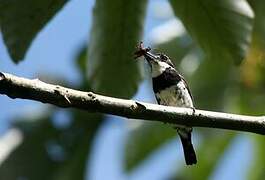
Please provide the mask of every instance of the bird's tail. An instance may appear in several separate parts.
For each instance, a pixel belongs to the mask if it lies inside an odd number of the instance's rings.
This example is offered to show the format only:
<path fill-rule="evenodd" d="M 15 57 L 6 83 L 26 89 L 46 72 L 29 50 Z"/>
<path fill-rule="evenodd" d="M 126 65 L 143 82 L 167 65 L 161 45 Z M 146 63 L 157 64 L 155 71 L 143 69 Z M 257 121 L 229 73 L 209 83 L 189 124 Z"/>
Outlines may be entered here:
<path fill-rule="evenodd" d="M 179 132 L 179 133 L 182 144 L 184 153 L 185 160 L 187 165 L 192 165 L 197 163 L 197 160 L 195 152 L 192 144 L 191 137 L 191 132 L 185 132 L 185 133 L 184 135 L 184 131 L 183 131 Z"/>

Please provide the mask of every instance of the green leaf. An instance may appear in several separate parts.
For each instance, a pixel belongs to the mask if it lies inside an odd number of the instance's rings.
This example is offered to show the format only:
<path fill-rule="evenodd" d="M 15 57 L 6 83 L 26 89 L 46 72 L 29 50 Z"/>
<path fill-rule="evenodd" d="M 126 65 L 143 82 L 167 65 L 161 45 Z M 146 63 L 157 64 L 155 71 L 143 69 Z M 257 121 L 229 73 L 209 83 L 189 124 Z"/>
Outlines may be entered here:
<path fill-rule="evenodd" d="M 171 127 L 166 126 L 160 123 L 156 123 L 151 122 L 147 123 L 141 124 L 141 126 L 131 131 L 126 142 L 125 148 L 124 167 L 126 171 L 130 172 L 140 164 L 152 153 L 164 144 L 169 140 L 175 137 L 176 137 L 176 131 Z"/>
<path fill-rule="evenodd" d="M 251 35 L 253 26 L 253 22 L 254 14 L 252 10 L 248 4 L 245 0 L 216 0 L 218 1 L 206 0 L 203 1 L 199 0 L 170 0 L 175 13 L 182 21 L 184 25 L 191 35 L 199 44 L 210 58 L 213 59 L 216 57 L 223 57 L 217 59 L 223 59 L 221 58 L 232 60 L 236 63 L 239 64 L 245 56 L 247 50 L 251 40 Z"/>
<path fill-rule="evenodd" d="M 128 0 L 127 1 L 121 0 L 97 0 L 94 10 L 93 24 L 90 36 L 88 56 L 88 76 L 93 90 L 102 94 L 124 98 L 128 98 L 134 95 L 138 87 L 138 85 L 141 79 L 140 65 L 137 61 L 133 59 L 133 54 L 136 46 L 139 42 L 143 28 L 143 22 L 145 15 L 147 1 L 145 0 L 140 1 Z"/>
<path fill-rule="evenodd" d="M 187 34 L 183 34 L 185 35 L 179 37 L 173 38 L 166 42 L 158 44 L 157 45 L 154 49 L 159 49 L 159 51 L 164 53 L 169 56 L 176 66 L 178 67 L 178 65 L 185 55 L 193 48 L 194 48 L 194 44 L 192 42 L 190 38 Z"/>
<path fill-rule="evenodd" d="M 214 62 L 209 59 L 205 59 L 200 62 L 199 66 L 190 79 L 189 83 L 191 87 L 191 91 L 194 97 L 194 101 L 195 107 L 203 109 L 214 110 L 222 110 L 224 107 L 225 100 L 224 96 L 227 89 L 232 82 L 231 77 L 232 67 L 232 63 L 228 63 L 227 61 L 223 61 L 220 59 Z"/>
<path fill-rule="evenodd" d="M 87 60 L 87 46 L 83 46 L 76 55 L 76 65 L 78 69 L 81 74 L 81 75 L 83 82 L 84 84 L 86 80 L 87 82 L 86 78 L 87 66 L 86 62 Z"/>
<path fill-rule="evenodd" d="M 254 30 L 253 28 L 254 33 L 253 36 L 257 38 L 255 39 L 259 41 L 262 43 L 264 49 L 265 45 L 265 21 L 264 23 L 265 16 L 265 1 L 261 0 L 248 0 L 249 3 L 253 9 L 253 10 L 255 13 Z"/>
<path fill-rule="evenodd" d="M 17 0 L 0 0 L 0 24 L 1 30 L 3 34 L 4 41 L 8 49 L 10 55 L 14 62 L 18 62 L 24 58 L 25 54 L 31 43 L 37 34 L 44 26 L 63 6 L 68 0 L 23 0 L 25 1 Z"/>

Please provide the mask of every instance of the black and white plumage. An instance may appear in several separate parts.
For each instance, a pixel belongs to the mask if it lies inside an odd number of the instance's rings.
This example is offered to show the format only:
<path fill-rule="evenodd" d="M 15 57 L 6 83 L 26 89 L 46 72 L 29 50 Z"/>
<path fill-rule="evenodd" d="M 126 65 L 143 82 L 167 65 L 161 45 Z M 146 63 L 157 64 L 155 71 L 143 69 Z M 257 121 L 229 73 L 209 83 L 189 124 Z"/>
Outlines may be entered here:
<path fill-rule="evenodd" d="M 180 75 L 171 61 L 166 55 L 161 54 L 155 55 L 149 52 L 151 48 L 147 49 L 143 49 L 140 44 L 140 50 L 136 53 L 137 57 L 144 56 L 148 63 L 151 68 L 152 80 L 153 84 L 153 88 L 158 104 L 170 106 L 194 108 L 193 103 L 192 96 L 187 84 L 183 77 Z M 185 160 L 187 165 L 191 165 L 197 163 L 196 155 L 192 144 L 191 137 L 192 128 L 184 126 L 177 126 L 176 128 L 181 140 L 183 148 Z"/>

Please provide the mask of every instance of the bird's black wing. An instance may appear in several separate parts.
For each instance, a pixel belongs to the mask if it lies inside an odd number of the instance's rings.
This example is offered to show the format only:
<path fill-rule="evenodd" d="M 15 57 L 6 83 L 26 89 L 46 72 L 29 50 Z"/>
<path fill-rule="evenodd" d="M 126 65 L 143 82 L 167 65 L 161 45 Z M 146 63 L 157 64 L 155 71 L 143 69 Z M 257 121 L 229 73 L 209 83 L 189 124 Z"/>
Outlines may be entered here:
<path fill-rule="evenodd" d="M 160 105 L 161 99 L 155 95 L 158 105 L 159 103 Z"/>
<path fill-rule="evenodd" d="M 181 79 L 184 83 L 187 89 L 192 100 L 193 102 L 194 100 L 192 94 L 187 82 L 181 74 L 179 74 L 179 75 Z"/>

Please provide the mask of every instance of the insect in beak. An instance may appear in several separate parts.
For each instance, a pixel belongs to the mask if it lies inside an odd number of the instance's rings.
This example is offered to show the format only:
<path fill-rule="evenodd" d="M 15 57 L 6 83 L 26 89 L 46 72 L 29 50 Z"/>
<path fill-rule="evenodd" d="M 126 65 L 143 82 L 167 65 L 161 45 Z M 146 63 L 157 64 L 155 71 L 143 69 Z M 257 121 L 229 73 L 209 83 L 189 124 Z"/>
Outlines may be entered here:
<path fill-rule="evenodd" d="M 151 51 L 151 48 L 150 47 L 144 48 L 143 43 L 144 42 L 140 42 L 139 47 L 138 45 L 137 50 L 134 54 L 134 57 L 135 59 L 140 57 L 143 56 L 144 56 L 146 60 L 150 63 L 153 62 L 157 62 L 157 60 L 155 60 L 159 58 L 160 57 L 153 54 L 149 51 Z"/>

